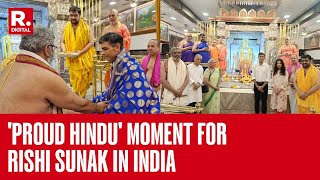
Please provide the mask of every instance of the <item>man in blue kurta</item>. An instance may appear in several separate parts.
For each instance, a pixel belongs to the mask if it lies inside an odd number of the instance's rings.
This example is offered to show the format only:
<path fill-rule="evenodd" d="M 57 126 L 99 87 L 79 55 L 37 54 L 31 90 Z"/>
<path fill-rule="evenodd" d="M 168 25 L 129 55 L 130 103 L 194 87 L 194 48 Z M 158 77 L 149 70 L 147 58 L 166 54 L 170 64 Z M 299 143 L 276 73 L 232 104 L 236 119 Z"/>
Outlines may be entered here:
<path fill-rule="evenodd" d="M 100 46 L 101 44 L 102 54 L 108 62 L 109 61 L 113 62 L 111 73 L 111 79 L 107 90 L 100 95 L 93 98 L 93 102 L 98 103 L 96 102 L 105 101 L 109 104 L 105 110 L 105 114 L 156 114 L 160 113 L 160 104 L 158 95 L 154 91 L 152 87 L 148 82 L 146 78 L 145 74 L 139 63 L 133 58 L 128 55 L 123 47 L 123 38 L 116 33 L 110 32 L 100 37 L 99 42 Z"/>

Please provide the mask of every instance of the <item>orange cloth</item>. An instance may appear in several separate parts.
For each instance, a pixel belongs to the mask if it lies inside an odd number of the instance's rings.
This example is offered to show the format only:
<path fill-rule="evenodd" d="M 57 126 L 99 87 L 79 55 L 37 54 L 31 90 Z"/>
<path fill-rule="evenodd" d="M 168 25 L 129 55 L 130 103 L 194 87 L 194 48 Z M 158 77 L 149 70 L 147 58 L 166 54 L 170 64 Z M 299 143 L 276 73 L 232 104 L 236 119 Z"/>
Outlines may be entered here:
<path fill-rule="evenodd" d="M 118 24 L 118 28 L 113 32 L 120 34 L 123 38 L 123 46 L 126 50 L 128 53 L 130 50 L 131 40 L 131 36 L 129 31 L 126 25 L 119 22 Z M 110 79 L 111 74 L 110 70 L 106 69 L 106 73 L 105 75 L 104 82 L 107 89 Z M 111 32 L 109 30 L 110 26 L 107 27 L 107 32 Z"/>
<path fill-rule="evenodd" d="M 220 64 L 218 59 L 219 55 L 219 51 L 217 47 L 216 46 L 212 47 L 214 46 L 210 46 L 210 54 L 211 58 L 212 58 L 216 60 L 217 60 L 217 62 L 216 67 L 219 68 L 220 68 Z"/>
<path fill-rule="evenodd" d="M 289 45 L 289 46 L 284 45 L 282 46 L 281 47 L 279 51 L 279 54 L 283 54 L 283 55 L 279 57 L 284 61 L 286 67 L 288 67 L 291 63 L 291 56 L 292 54 L 296 54 L 297 57 L 299 57 L 297 48 L 293 45 Z"/>
<path fill-rule="evenodd" d="M 104 79 L 104 83 L 106 88 L 108 88 L 109 83 L 111 79 L 111 68 L 106 68 L 106 73 Z"/>
<path fill-rule="evenodd" d="M 218 56 L 220 67 L 223 72 L 226 71 L 227 65 L 226 59 L 227 55 L 227 50 L 225 45 L 218 45 Z"/>

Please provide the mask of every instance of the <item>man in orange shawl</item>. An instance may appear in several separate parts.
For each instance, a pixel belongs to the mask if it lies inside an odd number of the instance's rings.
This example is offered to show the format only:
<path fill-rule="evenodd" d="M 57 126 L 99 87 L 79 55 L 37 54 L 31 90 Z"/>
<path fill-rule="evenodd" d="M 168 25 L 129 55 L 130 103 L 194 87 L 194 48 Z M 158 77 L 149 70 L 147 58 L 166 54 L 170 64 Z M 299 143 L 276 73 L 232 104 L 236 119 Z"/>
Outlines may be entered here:
<path fill-rule="evenodd" d="M 311 59 L 312 59 L 310 55 L 303 55 L 301 58 L 301 63 L 303 68 L 299 68 L 296 73 L 296 78 L 294 82 L 294 85 L 296 89 L 297 93 L 297 97 L 298 113 L 302 114 L 311 113 L 320 113 L 320 72 L 315 66 L 311 64 Z"/>
<path fill-rule="evenodd" d="M 117 10 L 115 9 L 111 9 L 108 13 L 108 19 L 110 23 L 110 25 L 109 25 L 103 29 L 102 35 L 103 35 L 109 32 L 113 32 L 117 33 L 123 37 L 123 45 L 127 53 L 128 52 L 130 51 L 131 40 L 131 36 L 129 31 L 126 25 L 120 22 L 119 21 L 119 15 Z M 110 68 L 106 69 L 105 79 L 104 80 L 106 88 L 107 88 L 110 81 Z"/>
<path fill-rule="evenodd" d="M 66 64 L 69 70 L 70 78 L 70 82 L 75 93 L 81 96 L 81 97 L 85 97 L 86 93 L 90 86 L 93 76 L 93 61 L 94 61 L 93 57 L 95 53 L 93 36 L 88 25 L 84 20 L 80 18 L 81 12 L 80 8 L 75 6 L 71 6 L 69 10 L 70 16 L 70 21 L 66 25 L 62 37 L 61 45 L 63 52 L 77 52 L 80 54 L 76 57 L 72 58 L 66 58 Z"/>
<path fill-rule="evenodd" d="M 299 57 L 298 51 L 296 47 L 294 45 L 290 44 L 289 39 L 287 36 L 285 39 L 285 44 L 281 46 L 278 53 L 280 58 L 284 61 L 286 67 L 287 67 L 292 63 L 291 60 L 291 55 L 296 54 L 297 57 Z"/>

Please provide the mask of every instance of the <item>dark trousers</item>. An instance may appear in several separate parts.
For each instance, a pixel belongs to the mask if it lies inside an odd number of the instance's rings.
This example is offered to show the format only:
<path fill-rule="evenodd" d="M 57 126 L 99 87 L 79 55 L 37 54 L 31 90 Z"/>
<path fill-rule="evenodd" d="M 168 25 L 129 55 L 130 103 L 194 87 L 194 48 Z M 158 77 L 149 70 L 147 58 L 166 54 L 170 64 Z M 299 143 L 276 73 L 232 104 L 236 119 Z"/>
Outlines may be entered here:
<path fill-rule="evenodd" d="M 260 106 L 260 99 L 262 102 L 262 114 L 266 114 L 267 110 L 267 106 L 268 90 L 268 85 L 266 85 L 263 90 L 263 92 L 258 91 L 257 87 L 255 85 L 254 87 L 255 103 L 255 113 L 258 114 L 259 114 Z M 258 85 L 261 86 L 265 83 L 263 82 L 257 82 Z"/>

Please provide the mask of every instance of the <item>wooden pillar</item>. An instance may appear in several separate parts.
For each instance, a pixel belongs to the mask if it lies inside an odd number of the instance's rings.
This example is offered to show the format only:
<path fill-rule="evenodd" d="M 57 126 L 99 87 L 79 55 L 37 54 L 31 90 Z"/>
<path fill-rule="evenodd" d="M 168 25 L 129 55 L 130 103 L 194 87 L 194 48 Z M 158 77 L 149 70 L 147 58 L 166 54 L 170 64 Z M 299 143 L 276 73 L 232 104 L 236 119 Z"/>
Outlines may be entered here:
<path fill-rule="evenodd" d="M 156 20 L 157 18 L 156 25 L 156 34 L 157 40 L 161 41 L 160 40 L 160 36 L 161 32 L 159 31 L 161 31 L 160 26 L 160 20 L 161 16 L 160 7 L 160 0 L 156 0 L 156 18 L 157 16 Z"/>

